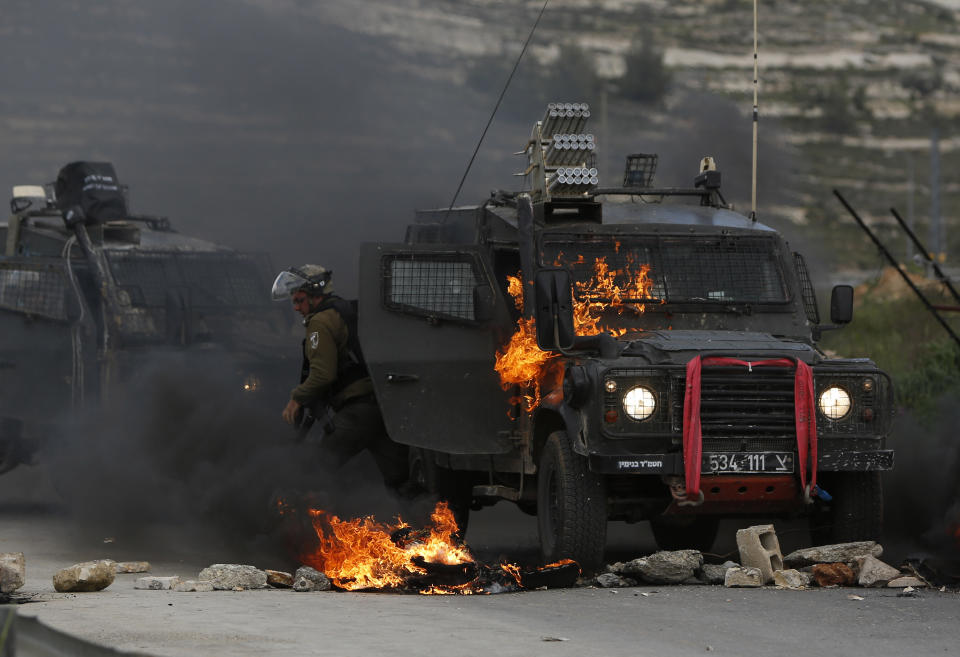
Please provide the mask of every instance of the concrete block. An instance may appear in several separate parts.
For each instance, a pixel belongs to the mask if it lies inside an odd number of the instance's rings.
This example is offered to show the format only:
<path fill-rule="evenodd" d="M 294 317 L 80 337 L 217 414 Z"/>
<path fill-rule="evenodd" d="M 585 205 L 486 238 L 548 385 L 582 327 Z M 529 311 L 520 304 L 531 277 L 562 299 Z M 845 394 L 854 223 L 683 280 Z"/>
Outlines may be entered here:
<path fill-rule="evenodd" d="M 746 568 L 756 568 L 760 570 L 763 584 L 773 581 L 773 572 L 783 569 L 783 558 L 775 531 L 774 526 L 770 524 L 753 526 L 737 531 L 736 538 L 742 566 Z"/>

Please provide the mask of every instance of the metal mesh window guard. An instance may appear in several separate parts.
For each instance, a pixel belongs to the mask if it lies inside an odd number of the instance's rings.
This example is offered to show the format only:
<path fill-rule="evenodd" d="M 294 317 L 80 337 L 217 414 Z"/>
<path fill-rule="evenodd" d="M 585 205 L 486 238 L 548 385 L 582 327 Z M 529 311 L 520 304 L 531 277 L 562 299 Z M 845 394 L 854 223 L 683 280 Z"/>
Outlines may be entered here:
<path fill-rule="evenodd" d="M 193 253 L 155 253 L 139 251 L 128 253 L 111 253 L 108 257 L 116 283 L 130 294 L 132 303 L 137 306 L 159 308 L 165 306 L 169 290 L 189 290 L 191 304 L 197 307 L 240 307 L 261 306 L 270 302 L 256 260 L 243 254 Z"/>
<path fill-rule="evenodd" d="M 780 257 L 773 241 L 767 238 L 751 237 L 715 237 L 644 239 L 635 240 L 620 238 L 593 239 L 574 243 L 549 243 L 545 245 L 545 259 L 572 270 L 575 281 L 586 281 L 595 277 L 598 258 L 614 274 L 613 283 L 622 289 L 629 289 L 631 278 L 637 275 L 643 265 L 649 265 L 648 277 L 653 280 L 647 297 L 671 303 L 782 303 L 788 301 Z"/>
<path fill-rule="evenodd" d="M 475 319 L 473 294 L 476 283 L 472 262 L 457 256 L 440 257 L 434 256 L 403 256 L 386 259 L 384 275 L 387 283 L 384 288 L 386 306 L 391 309 L 430 315 L 443 316 L 471 321 Z"/>
<path fill-rule="evenodd" d="M 20 265 L 0 267 L 0 307 L 20 312 L 38 315 L 61 320 L 67 319 L 66 299 L 68 284 L 64 277 L 63 272 L 52 268 L 28 268 Z"/>
<path fill-rule="evenodd" d="M 802 291 L 802 297 L 806 315 L 809 321 L 814 324 L 819 324 L 820 320 L 819 311 L 815 292 L 803 256 L 799 253 L 794 253 L 795 264 L 799 275 Z"/>

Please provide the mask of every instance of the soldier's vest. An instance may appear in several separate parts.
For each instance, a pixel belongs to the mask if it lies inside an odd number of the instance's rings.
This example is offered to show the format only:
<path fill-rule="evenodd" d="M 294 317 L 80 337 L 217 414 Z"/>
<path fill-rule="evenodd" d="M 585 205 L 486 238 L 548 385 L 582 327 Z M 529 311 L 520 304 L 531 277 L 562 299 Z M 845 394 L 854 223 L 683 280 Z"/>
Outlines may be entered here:
<path fill-rule="evenodd" d="M 338 353 L 337 377 L 330 390 L 330 397 L 335 397 L 348 386 L 353 383 L 369 376 L 358 337 L 357 301 L 344 299 L 335 295 L 331 295 L 317 307 L 316 312 L 321 312 L 332 308 L 340 315 L 347 327 L 348 333 L 348 341 L 344 352 Z M 309 362 L 306 357 L 304 347 L 300 381 L 302 383 L 309 375 Z"/>

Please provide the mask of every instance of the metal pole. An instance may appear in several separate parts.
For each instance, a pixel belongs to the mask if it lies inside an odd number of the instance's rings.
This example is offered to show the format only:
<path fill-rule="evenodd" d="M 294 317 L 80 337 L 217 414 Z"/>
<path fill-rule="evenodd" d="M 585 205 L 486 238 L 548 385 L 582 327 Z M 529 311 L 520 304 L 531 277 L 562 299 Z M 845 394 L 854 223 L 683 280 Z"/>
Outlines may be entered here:
<path fill-rule="evenodd" d="M 948 289 L 956 300 L 960 303 L 960 294 L 953 286 L 949 278 L 943 272 L 935 260 L 932 259 L 922 243 L 919 240 L 916 235 L 904 221 L 895 208 L 890 208 L 891 213 L 906 233 L 908 237 L 927 261 L 930 263 L 936 276 Z"/>
<path fill-rule="evenodd" d="M 934 307 L 901 268 L 899 264 L 845 199 L 835 188 L 833 192 L 843 205 L 881 252 L 888 261 L 920 299 L 926 307 L 956 343 L 960 348 L 960 339 L 947 322 L 942 318 Z"/>
<path fill-rule="evenodd" d="M 751 211 L 751 220 L 757 221 L 757 170 L 758 148 L 758 121 L 759 117 L 758 98 L 758 0 L 754 0 L 753 6 L 754 36 L 754 80 L 753 78 L 754 90 L 752 120 L 753 145 L 752 166 Z"/>

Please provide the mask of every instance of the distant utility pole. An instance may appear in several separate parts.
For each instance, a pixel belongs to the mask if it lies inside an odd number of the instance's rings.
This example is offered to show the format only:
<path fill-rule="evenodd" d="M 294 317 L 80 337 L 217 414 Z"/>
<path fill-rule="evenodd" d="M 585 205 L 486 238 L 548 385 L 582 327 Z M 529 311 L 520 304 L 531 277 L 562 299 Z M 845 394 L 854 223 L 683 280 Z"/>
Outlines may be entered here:
<path fill-rule="evenodd" d="M 939 137 L 938 129 L 934 127 L 931 134 L 930 173 L 931 198 L 930 205 L 930 223 L 928 240 L 932 258 L 941 263 L 945 261 L 945 239 L 940 210 L 940 180 Z"/>
<path fill-rule="evenodd" d="M 907 206 L 907 224 L 912 232 L 915 228 L 914 203 L 915 189 L 915 161 L 913 152 L 908 151 L 907 156 L 908 169 Z M 906 249 L 905 258 L 906 262 L 911 262 L 914 256 L 913 249 L 913 243 L 909 236 L 905 236 L 906 242 Z"/>

